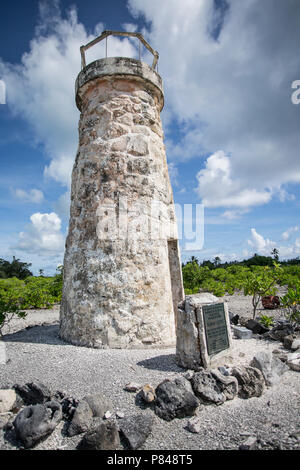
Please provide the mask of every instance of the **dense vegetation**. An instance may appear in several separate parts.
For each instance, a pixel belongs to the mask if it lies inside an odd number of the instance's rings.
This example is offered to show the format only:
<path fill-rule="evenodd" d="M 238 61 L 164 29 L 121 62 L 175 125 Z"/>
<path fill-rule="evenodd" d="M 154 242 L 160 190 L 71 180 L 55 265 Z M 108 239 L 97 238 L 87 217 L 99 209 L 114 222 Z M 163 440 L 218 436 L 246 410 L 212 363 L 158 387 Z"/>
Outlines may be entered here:
<path fill-rule="evenodd" d="M 255 255 L 247 260 L 221 263 L 220 258 L 216 257 L 214 261 L 206 260 L 201 263 L 194 256 L 186 263 L 182 265 L 183 280 L 186 294 L 196 293 L 200 290 L 211 292 L 218 296 L 223 296 L 225 293 L 232 294 L 236 291 L 249 291 L 251 280 L 253 284 L 255 278 L 260 280 L 265 279 L 266 284 L 270 281 L 274 273 L 275 280 L 267 291 L 272 295 L 275 285 L 295 287 L 300 280 L 300 259 L 298 258 L 291 260 L 283 261 L 278 264 L 277 260 L 277 256 L 276 252 L 274 258 L 270 257 Z"/>
<path fill-rule="evenodd" d="M 196 293 L 203 291 L 210 292 L 219 297 L 223 296 L 227 293 L 231 295 L 239 291 L 246 295 L 252 295 L 253 314 L 253 318 L 255 318 L 257 308 L 262 297 L 268 295 L 276 295 L 279 286 L 283 286 L 287 287 L 287 294 L 281 297 L 281 305 L 286 309 L 287 315 L 294 321 L 298 321 L 300 316 L 300 258 L 278 263 L 278 252 L 273 253 L 273 258 L 255 255 L 251 258 L 241 262 L 221 263 L 220 258 L 216 257 L 213 262 L 204 260 L 201 264 L 194 256 L 182 266 L 183 281 L 186 295 Z"/>
<path fill-rule="evenodd" d="M 42 275 L 42 271 L 40 271 L 41 276 L 36 277 L 31 275 L 24 276 L 28 269 L 29 264 L 22 263 L 14 258 L 12 262 L 1 260 L 0 265 L 5 267 L 2 271 L 3 275 L 0 279 L 0 336 L 1 334 L 1 329 L 5 323 L 9 322 L 14 315 L 24 318 L 26 314 L 24 310 L 32 308 L 50 308 L 56 303 L 60 303 L 62 292 L 62 267 L 58 268 L 56 274 L 52 277 L 46 277 Z M 8 277 L 9 273 L 14 273 L 13 277 Z"/>
<path fill-rule="evenodd" d="M 281 304 L 285 310 L 288 318 L 295 322 L 300 322 L 300 259 L 298 258 L 278 263 L 278 252 L 275 248 L 270 257 L 255 255 L 251 258 L 240 262 L 231 262 L 221 263 L 220 257 L 215 257 L 214 261 L 206 260 L 201 263 L 194 256 L 182 266 L 183 281 L 186 295 L 203 291 L 210 292 L 219 297 L 237 292 L 252 296 L 253 318 L 255 318 L 257 308 L 262 297 L 266 295 L 276 295 L 279 286 L 287 286 L 287 294 L 281 298 Z M 22 262 L 14 257 L 12 263 L 0 258 L 0 336 L 3 325 L 15 315 L 23 317 L 27 314 L 23 311 L 32 308 L 50 308 L 61 300 L 63 278 L 61 265 L 57 270 L 56 274 L 52 277 L 45 277 L 40 269 L 40 276 L 33 276 L 29 268 L 31 264 Z M 265 322 L 272 321 L 265 317 Z"/>

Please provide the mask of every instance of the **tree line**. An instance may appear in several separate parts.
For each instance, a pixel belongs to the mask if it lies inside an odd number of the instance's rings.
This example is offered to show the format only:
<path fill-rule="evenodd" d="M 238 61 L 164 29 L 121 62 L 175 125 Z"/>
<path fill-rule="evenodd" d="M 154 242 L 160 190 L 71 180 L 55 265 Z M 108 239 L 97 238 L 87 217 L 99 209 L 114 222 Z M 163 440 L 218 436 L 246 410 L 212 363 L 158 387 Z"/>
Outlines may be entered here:
<path fill-rule="evenodd" d="M 226 268 L 232 266 L 244 266 L 248 267 L 253 266 L 267 266 L 271 267 L 274 265 L 274 261 L 278 263 L 279 259 L 279 252 L 275 247 L 270 254 L 272 256 L 266 256 L 260 255 L 256 253 L 251 257 L 247 259 L 240 261 L 227 261 L 222 263 L 221 259 L 217 256 L 212 260 L 204 260 L 200 262 L 197 257 L 193 256 L 186 262 L 182 264 L 182 268 L 189 263 L 196 263 L 200 267 L 207 267 L 212 270 L 218 268 Z M 292 259 L 282 260 L 279 263 L 283 266 L 291 266 L 300 265 L 300 256 Z"/>

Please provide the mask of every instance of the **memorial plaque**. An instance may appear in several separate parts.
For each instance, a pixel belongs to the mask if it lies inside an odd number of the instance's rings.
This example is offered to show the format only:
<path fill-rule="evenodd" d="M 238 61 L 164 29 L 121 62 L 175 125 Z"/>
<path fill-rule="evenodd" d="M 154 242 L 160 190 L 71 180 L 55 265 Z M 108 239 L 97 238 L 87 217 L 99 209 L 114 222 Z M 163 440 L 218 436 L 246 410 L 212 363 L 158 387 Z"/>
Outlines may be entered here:
<path fill-rule="evenodd" d="M 204 322 L 207 347 L 208 355 L 212 355 L 217 353 L 225 349 L 229 348 L 229 340 L 224 308 L 224 303 L 218 303 L 220 304 L 204 305 L 202 307 Z"/>
<path fill-rule="evenodd" d="M 232 350 L 232 340 L 227 301 L 223 302 L 218 298 L 210 293 L 200 293 L 189 296 L 186 296 L 185 300 L 179 304 L 177 315 L 177 327 L 176 362 L 181 367 L 198 371 L 204 368 L 208 369 L 212 368 L 216 368 L 225 364 L 230 363 Z"/>

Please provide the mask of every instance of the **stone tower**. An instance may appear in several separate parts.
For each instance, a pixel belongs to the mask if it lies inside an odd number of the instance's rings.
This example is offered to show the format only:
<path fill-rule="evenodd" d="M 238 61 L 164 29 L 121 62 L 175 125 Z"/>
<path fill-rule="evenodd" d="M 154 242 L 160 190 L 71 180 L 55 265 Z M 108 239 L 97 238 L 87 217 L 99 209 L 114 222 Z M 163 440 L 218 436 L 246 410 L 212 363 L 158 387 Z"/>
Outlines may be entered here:
<path fill-rule="evenodd" d="M 138 37 L 154 55 L 154 64 L 158 57 L 139 33 L 104 32 L 99 38 L 81 49 L 83 61 L 83 67 L 76 80 L 76 103 L 81 113 L 79 125 L 79 145 L 72 173 L 72 181 L 70 219 L 64 261 L 64 283 L 60 315 L 60 337 L 74 344 L 98 348 L 133 348 L 175 345 L 175 320 L 177 305 L 183 298 L 183 290 L 173 197 L 169 179 L 160 115 L 164 102 L 162 80 L 154 68 L 139 60 L 119 57 L 114 57 L 97 60 L 85 67 L 84 50 L 110 34 L 130 35 Z"/>

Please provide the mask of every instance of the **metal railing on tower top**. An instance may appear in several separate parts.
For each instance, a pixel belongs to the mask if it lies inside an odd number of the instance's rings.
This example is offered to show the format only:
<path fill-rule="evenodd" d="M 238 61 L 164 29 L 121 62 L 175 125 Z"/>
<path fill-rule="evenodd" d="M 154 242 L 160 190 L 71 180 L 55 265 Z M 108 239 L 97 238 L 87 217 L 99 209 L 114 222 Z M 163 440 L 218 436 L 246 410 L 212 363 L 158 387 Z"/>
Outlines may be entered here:
<path fill-rule="evenodd" d="M 139 61 L 141 57 L 140 43 L 142 43 L 153 56 L 153 62 L 151 68 L 154 70 L 157 64 L 159 56 L 158 52 L 153 49 L 149 44 L 143 37 L 141 33 L 135 32 L 110 31 L 103 31 L 101 35 L 85 45 L 80 47 L 81 58 L 81 62 L 82 70 L 86 66 L 85 51 L 90 48 L 104 39 L 106 39 L 106 58 L 107 56 L 107 38 L 111 35 L 127 37 L 137 37 L 139 40 Z"/>

